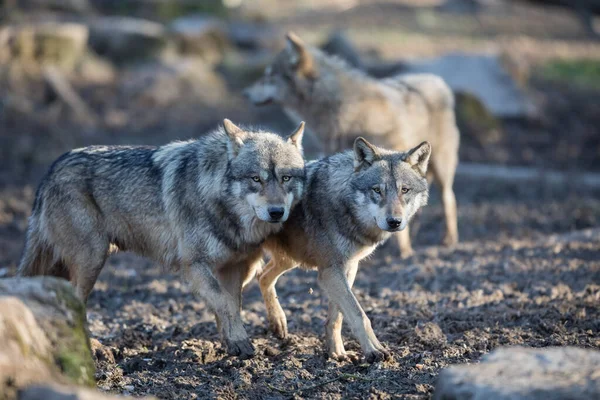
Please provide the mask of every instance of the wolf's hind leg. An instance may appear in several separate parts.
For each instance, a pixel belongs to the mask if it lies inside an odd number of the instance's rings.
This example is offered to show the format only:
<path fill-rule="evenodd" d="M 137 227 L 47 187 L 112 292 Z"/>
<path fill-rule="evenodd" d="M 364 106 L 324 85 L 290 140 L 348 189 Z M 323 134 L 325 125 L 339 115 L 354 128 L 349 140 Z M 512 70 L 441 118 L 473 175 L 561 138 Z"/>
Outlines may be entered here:
<path fill-rule="evenodd" d="M 342 335 L 342 331 L 343 315 L 337 305 L 330 299 L 329 301 L 328 316 L 326 328 L 326 341 L 329 357 L 330 357 L 338 361 L 348 361 L 355 362 L 359 359 L 358 355 L 352 352 L 347 352 L 344 347 Z M 351 288 L 355 279 L 358 268 L 358 263 L 349 264 L 346 274 L 348 285 Z"/>
<path fill-rule="evenodd" d="M 229 354 L 237 356 L 243 359 L 252 357 L 254 354 L 254 348 L 244 328 L 240 313 L 238 302 L 213 274 L 210 267 L 206 264 L 202 263 L 195 263 L 190 266 L 189 276 L 194 292 L 199 296 L 203 298 L 216 315 L 223 338 L 227 346 Z"/>
<path fill-rule="evenodd" d="M 287 271 L 296 267 L 296 263 L 289 259 L 272 257 L 259 277 L 259 282 L 260 288 L 266 307 L 270 330 L 279 338 L 284 339 L 288 334 L 286 316 L 278 300 L 275 285 L 279 277 Z"/>

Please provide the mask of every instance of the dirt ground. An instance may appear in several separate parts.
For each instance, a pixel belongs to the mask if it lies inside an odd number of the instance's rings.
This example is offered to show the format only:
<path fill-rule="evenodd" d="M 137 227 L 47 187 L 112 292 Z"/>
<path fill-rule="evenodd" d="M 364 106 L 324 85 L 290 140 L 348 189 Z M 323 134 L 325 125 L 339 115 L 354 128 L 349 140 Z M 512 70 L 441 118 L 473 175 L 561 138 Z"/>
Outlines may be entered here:
<path fill-rule="evenodd" d="M 428 398 L 440 369 L 452 363 L 476 362 L 482 355 L 501 345 L 520 344 L 530 346 L 572 345 L 600 349 L 600 230 L 600 193 L 574 187 L 549 188 L 543 185 L 468 181 L 461 179 L 456 182 L 462 243 L 453 251 L 436 246 L 443 232 L 441 207 L 436 195 L 414 223 L 417 255 L 404 261 L 394 257 L 385 246 L 361 266 L 355 287 L 356 295 L 373 323 L 374 331 L 393 353 L 393 360 L 373 365 L 356 365 L 328 360 L 323 345 L 327 302 L 317 284 L 315 272 L 293 271 L 278 281 L 278 293 L 288 318 L 290 338 L 282 343 L 266 330 L 266 313 L 255 281 L 245 291 L 243 317 L 258 354 L 253 359 L 242 361 L 227 355 L 220 343 L 212 315 L 177 276 L 165 272 L 157 265 L 129 254 L 119 254 L 110 258 L 89 300 L 88 314 L 90 334 L 105 346 L 96 353 L 98 386 L 105 391 L 138 395 L 150 394 L 162 398 L 328 398 Z M 2 263 L 15 262 L 22 244 L 22 233 L 31 196 L 30 191 L 1 192 L 2 215 L 15 218 L 0 229 Z M 346 348 L 361 350 L 345 327 Z"/>
<path fill-rule="evenodd" d="M 213 318 L 204 306 L 175 275 L 164 274 L 158 266 L 129 256 L 114 257 L 102 275 L 89 304 L 90 332 L 113 353 L 100 355 L 98 378 L 100 388 L 111 391 L 155 395 L 161 398 L 399 398 L 428 398 L 439 370 L 450 364 L 477 361 L 480 356 L 501 345 L 518 345 L 536 346 L 571 345 L 600 348 L 600 232 L 596 229 L 587 238 L 583 233 L 549 237 L 545 233 L 564 230 L 564 221 L 571 220 L 575 227 L 597 226 L 600 215 L 600 199 L 597 195 L 580 202 L 576 196 L 549 195 L 534 200 L 535 191 L 510 186 L 469 189 L 469 182 L 459 182 L 460 220 L 464 242 L 453 251 L 434 246 L 421 246 L 416 256 L 403 261 L 390 257 L 384 247 L 361 267 L 354 292 L 372 321 L 375 332 L 393 353 L 393 360 L 373 365 L 355 365 L 328 360 L 322 343 L 327 303 L 317 284 L 314 272 L 294 271 L 278 281 L 278 293 L 288 318 L 290 338 L 282 342 L 266 331 L 265 310 L 257 285 L 253 282 L 245 293 L 243 319 L 257 349 L 256 358 L 244 361 L 227 356 L 219 342 Z M 441 235 L 439 220 L 440 206 L 435 205 L 424 211 L 417 239 L 419 246 Z M 477 199 L 490 194 L 489 190 L 507 193 L 502 200 L 491 204 Z M 346 348 L 361 351 L 345 328 Z"/>
<path fill-rule="evenodd" d="M 327 300 L 317 285 L 315 272 L 293 271 L 281 278 L 276 288 L 288 319 L 290 338 L 282 342 L 266 331 L 266 313 L 255 281 L 245 290 L 243 318 L 258 353 L 253 359 L 242 361 L 227 355 L 220 343 L 213 317 L 182 280 L 153 263 L 126 253 L 111 256 L 88 302 L 90 336 L 104 345 L 96 352 L 98 385 L 101 390 L 134 395 L 153 395 L 161 399 L 378 398 L 429 399 L 438 372 L 449 364 L 476 362 L 482 355 L 499 346 L 516 344 L 537 347 L 564 345 L 600 349 L 600 191 L 571 185 L 551 186 L 540 183 L 477 181 L 458 177 L 455 186 L 459 209 L 460 244 L 453 250 L 438 246 L 443 233 L 442 210 L 435 188 L 429 204 L 411 225 L 416 255 L 406 260 L 399 259 L 385 245 L 361 266 L 354 289 L 380 340 L 392 351 L 392 360 L 372 365 L 340 363 L 327 359 L 323 345 Z M 52 160 L 64 151 L 86 144 L 125 143 L 160 143 L 193 136 L 213 126 L 223 117 L 285 129 L 293 127 L 277 108 L 252 109 L 237 92 L 219 86 L 195 102 L 181 93 L 166 105 L 121 96 L 119 82 L 128 81 L 127 77 L 107 87 L 75 86 L 104 122 L 98 127 L 79 126 L 55 99 L 47 100 L 44 89 L 33 84 L 28 90 L 33 104 L 23 106 L 18 97 L 26 92 L 0 86 L 15 97 L 0 98 L 0 278 L 15 273 L 37 182 Z M 462 129 L 461 161 L 531 166 L 572 171 L 600 171 L 600 90 L 533 78 L 526 89 L 541 109 L 541 119 L 504 121 L 494 133 Z M 379 48 L 382 57 L 436 54 L 450 43 L 486 48 L 487 44 L 471 38 L 514 44 L 514 52 L 520 51 L 519 43 L 528 43 L 526 54 L 537 49 L 556 49 L 558 55 L 572 48 L 582 54 L 599 47 L 588 43 L 572 15 L 555 12 L 548 14 L 563 33 L 556 45 L 547 37 L 552 24 L 530 23 L 529 14 L 481 16 L 477 23 L 464 24 L 464 18 L 456 16 L 446 28 L 416 26 L 414 16 L 391 6 L 353 10 L 338 15 L 334 12 L 281 17 L 281 26 L 315 31 L 356 24 L 359 31 L 349 34 L 364 52 L 374 47 L 360 38 L 380 36 L 382 32 L 360 32 L 362 26 L 373 26 L 412 35 L 401 40 L 381 40 Z M 506 34 L 500 20 L 513 29 L 530 29 L 527 40 Z M 361 350 L 344 326 L 347 350 Z M 416 11 L 419 21 L 431 21 L 431 15 Z M 118 74 L 137 74 L 135 68 Z M 397 16 L 403 24 L 392 24 Z"/>

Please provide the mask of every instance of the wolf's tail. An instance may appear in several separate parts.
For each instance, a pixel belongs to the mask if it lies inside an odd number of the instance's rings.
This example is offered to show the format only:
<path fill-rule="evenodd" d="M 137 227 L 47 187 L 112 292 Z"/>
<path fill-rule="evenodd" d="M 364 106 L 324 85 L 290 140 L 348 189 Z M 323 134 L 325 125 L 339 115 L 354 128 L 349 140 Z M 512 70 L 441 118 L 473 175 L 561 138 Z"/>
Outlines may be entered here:
<path fill-rule="evenodd" d="M 46 242 L 40 233 L 39 217 L 40 209 L 39 199 L 36 199 L 30 219 L 24 247 L 18 268 L 17 275 L 27 277 L 27 276 L 52 275 L 69 279 L 68 272 L 61 261 L 56 256 L 53 247 Z"/>

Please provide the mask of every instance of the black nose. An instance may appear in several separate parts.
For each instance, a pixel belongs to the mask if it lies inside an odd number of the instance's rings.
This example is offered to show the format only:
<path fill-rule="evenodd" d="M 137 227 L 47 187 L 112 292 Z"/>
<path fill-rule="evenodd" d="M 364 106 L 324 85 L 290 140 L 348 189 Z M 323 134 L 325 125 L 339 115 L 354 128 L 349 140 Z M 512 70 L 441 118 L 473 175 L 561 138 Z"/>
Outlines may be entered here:
<path fill-rule="evenodd" d="M 281 219 L 284 215 L 285 211 L 283 207 L 269 207 L 268 210 L 269 215 L 271 219 L 276 220 L 277 220 Z"/>
<path fill-rule="evenodd" d="M 395 229 L 399 227 L 401 224 L 402 221 L 403 220 L 392 217 L 388 217 L 386 220 L 386 221 L 388 225 L 391 229 Z"/>

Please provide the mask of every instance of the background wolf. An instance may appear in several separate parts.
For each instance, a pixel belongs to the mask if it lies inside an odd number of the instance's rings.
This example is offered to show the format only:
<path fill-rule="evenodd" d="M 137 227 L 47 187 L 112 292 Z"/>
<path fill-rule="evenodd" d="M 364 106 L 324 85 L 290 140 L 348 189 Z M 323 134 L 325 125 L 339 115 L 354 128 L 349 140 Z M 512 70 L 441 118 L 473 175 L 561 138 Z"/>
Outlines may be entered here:
<path fill-rule="evenodd" d="M 446 223 L 446 232 L 443 241 L 447 246 L 458 242 L 456 202 L 452 186 L 458 161 L 459 133 L 455 121 L 453 96 L 450 89 L 441 78 L 427 74 L 412 74 L 381 80 L 374 79 L 357 70 L 353 69 L 340 59 L 326 55 L 317 49 L 306 46 L 295 34 L 287 34 L 287 48 L 278 54 L 272 64 L 267 68 L 263 77 L 244 92 L 253 103 L 259 105 L 274 102 L 282 104 L 285 109 L 307 121 L 309 129 L 315 130 L 329 154 L 349 148 L 356 137 L 362 135 L 377 145 L 398 150 L 410 148 L 425 140 L 431 143 L 433 150 L 429 180 L 435 179 L 440 188 Z M 406 256 L 412 254 L 409 232 L 406 228 L 398 236 L 401 253 Z"/>
<path fill-rule="evenodd" d="M 306 268 L 319 268 L 318 280 L 329 299 L 329 309 L 326 336 L 328 354 L 335 359 L 355 358 L 345 351 L 341 335 L 342 315 L 346 317 L 352 331 L 359 341 L 368 362 L 385 358 L 389 354 L 375 336 L 369 320 L 351 290 L 357 271 L 358 263 L 395 232 L 406 228 L 410 219 L 418 209 L 426 204 L 428 199 L 428 185 L 425 177 L 431 152 L 430 144 L 425 142 L 405 153 L 389 151 L 372 145 L 362 138 L 357 138 L 353 149 L 306 165 L 307 180 L 305 197 L 295 209 L 281 231 L 266 240 L 264 247 L 273 256 L 259 277 L 260 286 L 266 305 L 270 327 L 280 337 L 287 336 L 287 324 L 285 315 L 278 301 L 275 286 L 278 277 L 286 271 L 300 265 Z"/>
<path fill-rule="evenodd" d="M 91 147 L 74 150 L 62 156 L 54 163 L 38 188 L 28 229 L 25 247 L 19 269 L 21 275 L 59 275 L 71 281 L 79 297 L 85 301 L 90 293 L 112 247 L 135 252 L 171 267 L 180 268 L 190 281 L 195 292 L 204 298 L 215 313 L 222 335 L 230 353 L 244 357 L 252 355 L 254 350 L 244 329 L 240 314 L 242 286 L 251 278 L 261 258 L 260 246 L 267 235 L 278 231 L 303 192 L 304 166 L 300 145 L 304 127 L 303 123 L 285 142 L 276 134 L 243 130 L 225 119 L 223 128 L 197 140 L 173 143 L 160 147 Z"/>

